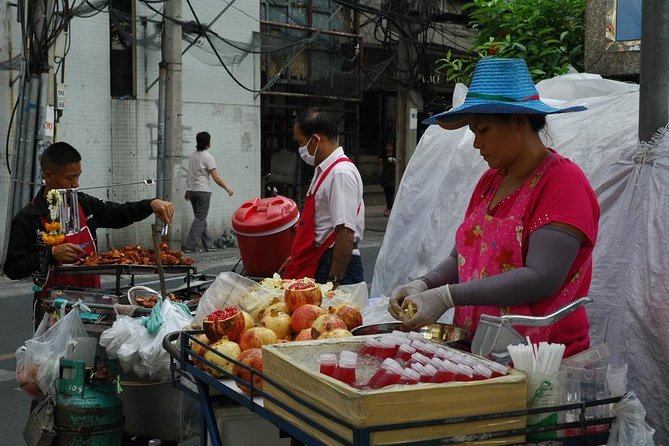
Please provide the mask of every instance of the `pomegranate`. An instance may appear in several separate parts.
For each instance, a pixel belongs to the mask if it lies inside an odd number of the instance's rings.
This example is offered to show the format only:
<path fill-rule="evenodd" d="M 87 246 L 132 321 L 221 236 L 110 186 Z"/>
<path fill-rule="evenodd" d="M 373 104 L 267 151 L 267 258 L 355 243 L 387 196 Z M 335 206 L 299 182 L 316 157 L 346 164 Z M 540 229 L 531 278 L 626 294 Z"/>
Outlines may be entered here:
<path fill-rule="evenodd" d="M 344 322 L 337 316 L 333 314 L 325 314 L 317 318 L 312 325 L 312 339 L 318 339 L 323 332 L 331 331 L 337 329 L 341 329 L 346 330 L 346 326 Z"/>
<path fill-rule="evenodd" d="M 191 349 L 193 352 L 203 358 L 208 350 L 206 347 L 199 344 L 195 342 L 191 341 Z M 205 334 L 201 334 L 194 337 L 196 339 L 208 345 L 211 343 L 208 338 Z M 204 368 L 203 361 L 192 355 L 191 357 L 193 364 L 202 369 Z"/>
<path fill-rule="evenodd" d="M 242 312 L 238 308 L 229 306 L 221 310 L 217 310 L 208 315 L 203 321 L 203 328 L 209 340 L 213 342 L 217 341 L 225 336 L 228 340 L 235 341 L 239 339 L 244 330 L 245 320 Z"/>
<path fill-rule="evenodd" d="M 311 304 L 306 304 L 297 308 L 293 313 L 291 317 L 291 324 L 292 328 L 295 333 L 300 333 L 302 330 L 310 328 L 315 320 L 320 316 L 327 314 L 327 311 L 321 307 Z"/>
<path fill-rule="evenodd" d="M 261 321 L 261 325 L 268 328 L 274 332 L 278 338 L 282 339 L 291 336 L 292 332 L 290 316 L 286 312 L 281 312 L 274 308 L 273 308 L 268 312 L 267 310 Z"/>
<path fill-rule="evenodd" d="M 238 362 L 254 370 L 262 373 L 263 369 L 263 363 L 262 350 L 259 348 L 252 348 L 242 352 L 237 359 Z M 233 368 L 234 375 L 242 379 L 247 383 L 251 383 L 251 371 L 248 369 L 236 363 Z M 255 395 L 261 393 L 255 390 L 261 390 L 263 387 L 263 381 L 261 377 L 254 373 L 252 383 Z M 251 395 L 251 388 L 241 383 L 236 381 L 237 386 L 247 395 Z"/>
<path fill-rule="evenodd" d="M 348 304 L 342 304 L 334 307 L 330 307 L 330 312 L 333 312 L 343 320 L 348 330 L 351 330 L 357 327 L 362 325 L 363 321 L 361 312 L 358 308 L 352 305 Z"/>
<path fill-rule="evenodd" d="M 244 332 L 241 337 L 239 342 L 242 350 L 243 351 L 253 348 L 259 348 L 266 345 L 277 343 L 278 339 L 275 333 L 267 327 L 254 327 Z"/>
<path fill-rule="evenodd" d="M 311 335 L 311 330 L 310 328 L 306 328 L 301 331 L 300 332 L 295 338 L 294 340 L 297 341 L 311 340 L 313 339 Z"/>
<path fill-rule="evenodd" d="M 245 311 L 241 311 L 244 317 L 245 322 L 244 331 L 245 331 L 256 326 L 256 322 L 255 321 L 250 314 Z"/>
<path fill-rule="evenodd" d="M 320 339 L 325 339 L 334 338 L 345 337 L 349 337 L 354 336 L 349 331 L 345 329 L 338 328 L 333 330 L 324 332 L 317 338 Z"/>
<path fill-rule="evenodd" d="M 278 299 L 279 298 L 274 297 L 271 302 L 270 305 L 258 312 L 258 314 L 260 321 L 266 315 L 270 313 L 273 308 L 280 312 L 288 313 L 287 309 L 286 304 Z"/>
<path fill-rule="evenodd" d="M 289 314 L 292 314 L 299 306 L 306 304 L 312 304 L 318 306 L 320 306 L 322 299 L 322 293 L 319 285 L 314 282 L 305 280 L 297 280 L 284 291 L 284 300 Z"/>
<path fill-rule="evenodd" d="M 232 374 L 233 364 L 230 360 L 236 360 L 241 352 L 240 346 L 236 343 L 225 338 L 224 338 L 210 345 L 212 350 L 207 350 L 204 357 L 207 362 L 215 365 L 224 370 L 228 373 Z M 218 378 L 223 377 L 223 374 L 209 365 L 205 363 L 205 370 L 213 376 Z M 226 357 L 219 356 L 215 351 L 225 356 Z"/>

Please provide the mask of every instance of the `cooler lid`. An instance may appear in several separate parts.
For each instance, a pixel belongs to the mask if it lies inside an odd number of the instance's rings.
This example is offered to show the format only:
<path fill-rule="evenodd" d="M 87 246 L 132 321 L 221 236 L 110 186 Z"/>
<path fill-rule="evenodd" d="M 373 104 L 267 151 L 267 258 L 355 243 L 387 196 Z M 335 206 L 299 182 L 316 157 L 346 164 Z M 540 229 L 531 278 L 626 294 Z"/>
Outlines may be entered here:
<path fill-rule="evenodd" d="M 235 231 L 239 233 L 267 233 L 296 223 L 299 215 L 296 203 L 292 199 L 281 196 L 266 198 L 257 198 L 244 202 L 234 213 L 232 217 L 232 226 Z"/>

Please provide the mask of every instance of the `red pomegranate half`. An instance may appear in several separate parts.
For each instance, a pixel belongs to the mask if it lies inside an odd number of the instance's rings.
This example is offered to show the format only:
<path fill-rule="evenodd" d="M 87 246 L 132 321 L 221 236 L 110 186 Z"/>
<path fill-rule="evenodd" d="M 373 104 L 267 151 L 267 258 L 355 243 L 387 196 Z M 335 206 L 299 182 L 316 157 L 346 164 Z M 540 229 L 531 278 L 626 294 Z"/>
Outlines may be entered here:
<path fill-rule="evenodd" d="M 288 312 L 291 314 L 299 307 L 306 304 L 310 304 L 320 306 L 322 299 L 322 293 L 319 285 L 314 282 L 306 280 L 297 280 L 285 289 L 284 294 L 284 299 Z"/>
<path fill-rule="evenodd" d="M 237 341 L 240 337 L 245 327 L 245 319 L 242 311 L 235 307 L 228 306 L 221 310 L 217 310 L 209 314 L 203 321 L 203 328 L 207 337 L 211 342 L 215 342 L 224 337 L 231 341 Z"/>

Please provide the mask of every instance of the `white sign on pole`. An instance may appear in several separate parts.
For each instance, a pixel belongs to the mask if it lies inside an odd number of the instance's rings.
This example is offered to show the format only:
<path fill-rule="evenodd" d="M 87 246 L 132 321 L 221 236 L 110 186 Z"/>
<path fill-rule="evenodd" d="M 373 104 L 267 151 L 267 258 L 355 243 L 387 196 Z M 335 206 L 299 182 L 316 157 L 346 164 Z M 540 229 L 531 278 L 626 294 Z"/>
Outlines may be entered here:
<path fill-rule="evenodd" d="M 51 105 L 47 105 L 46 112 L 45 128 L 44 131 L 45 137 L 54 137 L 54 107 Z"/>
<path fill-rule="evenodd" d="M 409 129 L 417 129 L 417 108 L 410 108 L 409 127 Z"/>

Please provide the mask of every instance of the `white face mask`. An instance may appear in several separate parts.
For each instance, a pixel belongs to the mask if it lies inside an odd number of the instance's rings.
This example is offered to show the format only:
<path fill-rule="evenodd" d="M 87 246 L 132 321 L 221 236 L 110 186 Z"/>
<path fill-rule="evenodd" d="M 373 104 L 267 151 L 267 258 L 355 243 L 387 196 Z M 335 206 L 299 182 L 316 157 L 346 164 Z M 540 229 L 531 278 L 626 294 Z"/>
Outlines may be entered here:
<path fill-rule="evenodd" d="M 311 140 L 311 136 L 304 146 L 300 146 L 298 149 L 300 155 L 303 161 L 307 164 L 311 166 L 315 166 L 315 157 L 318 150 L 318 145 L 313 155 L 309 154 L 307 146 Z"/>

